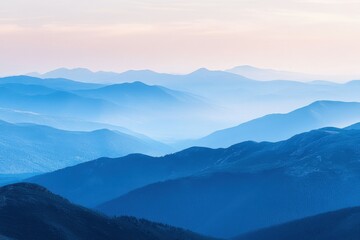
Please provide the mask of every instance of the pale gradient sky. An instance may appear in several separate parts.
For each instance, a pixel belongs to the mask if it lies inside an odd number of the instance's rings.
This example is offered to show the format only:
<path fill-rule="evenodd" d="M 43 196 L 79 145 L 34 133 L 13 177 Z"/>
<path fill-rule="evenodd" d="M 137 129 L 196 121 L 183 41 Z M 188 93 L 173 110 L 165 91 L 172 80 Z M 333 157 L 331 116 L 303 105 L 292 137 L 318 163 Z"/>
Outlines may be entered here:
<path fill-rule="evenodd" d="M 85 67 L 95 70 L 104 70 L 121 71 L 129 69 L 151 69 L 163 72 L 189 72 L 200 67 L 207 67 L 211 69 L 225 69 L 238 65 L 247 64 L 262 67 L 321 74 L 360 74 L 360 0 L 198 0 L 45 0 L 1 0 L 0 9 L 0 75 L 16 74 L 36 71 L 43 72 L 60 67 Z"/>

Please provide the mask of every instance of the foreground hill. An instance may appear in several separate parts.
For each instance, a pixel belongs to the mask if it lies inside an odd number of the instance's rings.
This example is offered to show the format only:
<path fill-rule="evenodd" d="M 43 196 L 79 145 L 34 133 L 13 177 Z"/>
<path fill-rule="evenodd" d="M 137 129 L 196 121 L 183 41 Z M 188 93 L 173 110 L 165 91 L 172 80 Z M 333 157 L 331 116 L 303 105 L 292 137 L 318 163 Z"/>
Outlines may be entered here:
<path fill-rule="evenodd" d="M 77 164 L 86 161 L 104 156 L 114 157 L 134 153 L 161 154 L 170 150 L 167 146 L 153 140 L 138 138 L 124 133 L 107 130 L 100 130 L 89 132 L 84 132 L 66 131 L 45 126 L 30 124 L 13 124 L 0 121 L 0 153 L 0 173 L 16 173 L 45 172 L 54 170 Z"/>
<path fill-rule="evenodd" d="M 139 220 L 134 218 L 122 217 L 115 219 L 111 219 L 85 208 L 77 206 L 37 185 L 22 183 L 20 184 L 10 185 L 0 188 L 0 239 L 15 239 L 19 240 L 26 239 L 38 240 L 57 239 L 90 239 L 97 240 L 126 239 L 149 240 L 204 240 L 208 238 L 180 229 L 143 220 Z"/>
<path fill-rule="evenodd" d="M 315 216 L 272 227 L 264 229 L 241 236 L 233 239 L 236 240 L 306 240 L 340 240 L 338 239 L 347 240 L 358 240 L 360 235 L 360 207 L 355 207 L 353 208 L 344 209 Z"/>
<path fill-rule="evenodd" d="M 296 134 L 315 129 L 332 126 L 337 127 L 344 127 L 360 121 L 360 103 L 352 102 L 322 101 L 318 101 L 309 105 L 286 114 L 272 114 L 238 125 L 238 126 L 222 130 L 215 132 L 197 141 L 188 143 L 192 145 L 212 147 L 227 147 L 240 142 L 249 140 L 256 141 L 279 141 L 284 140 Z"/>
<path fill-rule="evenodd" d="M 359 149 L 360 141 L 360 130 L 345 130 L 333 128 L 326 128 L 298 135 L 288 140 L 275 143 L 264 142 L 260 143 L 246 142 L 235 145 L 222 151 L 214 165 L 210 166 L 200 173 L 187 177 L 156 183 L 135 190 L 129 193 L 99 206 L 98 209 L 110 215 L 132 215 L 187 228 L 209 235 L 221 237 L 230 237 L 238 234 L 308 216 L 336 209 L 360 205 L 360 199 L 360 153 Z M 192 155 L 188 154 L 185 158 L 192 159 Z"/>

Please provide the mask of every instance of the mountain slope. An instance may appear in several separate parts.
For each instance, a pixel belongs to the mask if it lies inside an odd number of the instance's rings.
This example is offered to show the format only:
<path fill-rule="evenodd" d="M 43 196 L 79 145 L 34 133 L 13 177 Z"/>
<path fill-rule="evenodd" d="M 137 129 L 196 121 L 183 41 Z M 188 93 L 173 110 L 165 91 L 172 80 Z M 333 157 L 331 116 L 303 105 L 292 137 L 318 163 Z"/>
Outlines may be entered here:
<path fill-rule="evenodd" d="M 74 202 L 87 206 L 93 206 L 112 199 L 135 189 L 155 182 L 187 176 L 203 170 L 212 165 L 216 162 L 222 153 L 222 150 L 214 150 L 193 148 L 174 154 L 159 158 L 137 154 L 133 154 L 125 157 L 114 159 L 103 158 L 63 169 L 54 172 L 43 174 L 27 180 L 28 181 L 42 185 L 54 192 L 63 196 Z"/>
<path fill-rule="evenodd" d="M 181 240 L 204 240 L 208 238 L 180 229 L 147 221 L 126 217 L 111 219 L 85 208 L 77 206 L 37 185 L 22 183 L 20 184 L 10 185 L 0 188 L 0 237 L 4 236 L 13 239 L 21 240 L 26 239 L 40 240 L 51 239 L 100 239 L 98 240 L 113 239 L 164 240 L 172 239 Z"/>
<path fill-rule="evenodd" d="M 98 158 L 102 156 L 114 157 L 136 152 L 152 154 L 160 154 L 170 150 L 166 145 L 149 139 L 142 139 L 119 132 L 113 132 L 109 130 L 100 130 L 89 132 L 76 132 L 60 130 L 45 126 L 30 124 L 12 124 L 5 122 L 0 122 L 0 130 L 1 134 L 0 139 L 0 173 L 13 173 L 44 172 L 54 170 Z"/>
<path fill-rule="evenodd" d="M 235 127 L 222 130 L 213 133 L 197 141 L 189 143 L 193 145 L 212 147 L 226 147 L 240 142 L 249 140 L 256 141 L 278 141 L 286 139 L 296 134 L 314 129 L 331 126 L 340 127 L 344 127 L 356 122 L 360 122 L 360 103 L 348 102 L 324 101 L 319 101 L 286 114 L 272 114 L 239 125 Z"/>
<path fill-rule="evenodd" d="M 356 123 L 350 126 L 346 127 L 346 129 L 350 130 L 354 129 L 352 130 L 360 130 L 360 123 Z"/>
<path fill-rule="evenodd" d="M 360 207 L 355 207 L 322 214 L 276 226 L 250 233 L 234 238 L 234 240 L 302 240 L 306 239 L 310 240 L 314 239 L 319 240 L 336 240 L 340 239 L 345 240 L 355 240 L 359 239 L 360 233 Z"/>
<path fill-rule="evenodd" d="M 119 83 L 139 81 L 149 85 L 159 85 L 167 88 L 190 93 L 196 96 L 201 96 L 202 100 L 214 107 L 205 109 L 199 108 L 195 110 L 191 104 L 186 105 L 189 111 L 180 112 L 178 106 L 165 109 L 171 112 L 161 115 L 161 108 L 153 105 L 146 107 L 146 102 L 142 108 L 137 108 L 129 118 L 139 121 L 129 121 L 122 113 L 115 117 L 107 115 L 103 118 L 112 122 L 106 122 L 115 125 L 120 125 L 159 139 L 174 141 L 181 139 L 199 138 L 216 130 L 236 125 L 240 122 L 243 122 L 276 112 L 288 112 L 292 110 L 319 100 L 348 101 L 360 101 L 360 85 L 355 82 L 343 84 L 338 84 L 319 81 L 308 83 L 284 80 L 274 81 L 257 81 L 233 73 L 222 71 L 213 71 L 203 68 L 188 74 L 181 75 L 157 73 L 148 70 L 130 71 L 118 74 L 99 72 L 100 75 L 105 74 L 110 81 L 105 82 Z M 89 73 L 84 79 L 88 78 L 95 79 L 98 75 L 83 69 L 78 71 Z M 160 114 L 153 114 L 155 112 Z"/>
<path fill-rule="evenodd" d="M 218 149 L 222 152 L 215 164 L 206 169 L 201 173 L 194 174 L 193 176 L 156 183 L 140 188 L 97 207 L 102 211 L 110 215 L 132 215 L 187 228 L 202 233 L 219 237 L 230 237 L 241 233 L 336 209 L 360 205 L 360 164 L 359 160 L 360 130 L 345 130 L 333 128 L 326 128 L 298 135 L 286 141 L 275 143 L 264 142 L 260 143 L 246 142 L 235 145 L 227 149 Z M 191 159 L 191 154 L 186 157 Z"/>
<path fill-rule="evenodd" d="M 35 77 L 23 76 L 10 76 L 12 77 L 8 77 L 0 78 L 0 84 L 10 84 L 8 83 L 16 84 L 37 85 L 63 91 L 69 90 L 90 89 L 97 88 L 102 86 L 104 86 L 100 84 L 84 83 L 78 82 L 62 78 L 43 79 Z"/>

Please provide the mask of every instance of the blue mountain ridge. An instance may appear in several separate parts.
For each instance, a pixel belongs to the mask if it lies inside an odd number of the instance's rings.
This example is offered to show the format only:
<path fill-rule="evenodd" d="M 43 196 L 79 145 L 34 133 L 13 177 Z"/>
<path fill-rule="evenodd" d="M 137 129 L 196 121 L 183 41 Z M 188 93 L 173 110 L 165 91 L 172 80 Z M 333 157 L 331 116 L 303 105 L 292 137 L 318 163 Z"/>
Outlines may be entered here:
<path fill-rule="evenodd" d="M 360 197 L 356 186 L 360 186 L 360 166 L 357 160 L 360 156 L 358 150 L 360 131 L 331 128 L 324 128 L 294 136 L 287 140 L 275 143 L 265 142 L 256 143 L 248 141 L 223 149 L 214 149 L 195 147 L 173 154 L 158 158 L 141 155 L 132 155 L 116 159 L 100 159 L 32 178 L 27 180 L 44 186 L 58 194 L 68 197 L 73 201 L 88 206 L 93 206 L 98 202 L 105 201 L 96 208 L 110 215 L 131 215 L 187 228 L 205 234 L 218 237 L 229 237 L 257 229 L 316 214 L 341 208 L 359 205 Z"/>
<path fill-rule="evenodd" d="M 360 195 L 357 190 L 360 186 L 360 171 L 358 147 L 360 143 L 360 130 L 345 130 L 333 128 L 324 128 L 295 136 L 285 141 L 274 143 L 264 142 L 260 143 L 246 142 L 238 144 L 226 149 L 219 149 L 220 157 L 211 165 L 199 172 L 187 177 L 169 180 L 152 184 L 132 191 L 106 203 L 99 205 L 98 209 L 110 215 L 131 215 L 188 228 L 194 231 L 217 237 L 230 237 L 241 233 L 336 209 L 360 205 Z M 204 149 L 204 153 L 213 151 Z M 190 153 L 187 158 L 192 158 Z"/>
<path fill-rule="evenodd" d="M 117 132 L 104 129 L 90 132 L 71 131 L 67 131 L 39 125 L 31 124 L 13 124 L 1 121 L 0 126 L 1 135 L 0 138 L 0 152 L 2 153 L 0 157 L 0 173 L 28 173 L 47 172 L 73 165 L 93 159 L 104 156 L 114 157 L 136 152 L 159 155 L 171 151 L 171 148 L 154 140 L 147 138 L 140 138 L 116 131 Z"/>

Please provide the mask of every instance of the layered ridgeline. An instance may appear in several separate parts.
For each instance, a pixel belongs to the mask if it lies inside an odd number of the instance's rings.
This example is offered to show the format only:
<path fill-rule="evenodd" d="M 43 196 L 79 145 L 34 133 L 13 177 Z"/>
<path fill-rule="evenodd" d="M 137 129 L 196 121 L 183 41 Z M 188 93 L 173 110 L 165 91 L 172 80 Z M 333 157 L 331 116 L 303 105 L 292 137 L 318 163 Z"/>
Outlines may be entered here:
<path fill-rule="evenodd" d="M 119 158 L 101 158 L 97 160 L 88 162 L 31 178 L 26 181 L 42 185 L 54 192 L 63 196 L 76 203 L 86 206 L 92 207 L 117 197 L 137 188 L 156 182 L 188 176 L 201 171 L 215 164 L 223 154 L 223 150 L 214 150 L 208 149 L 192 148 L 178 153 L 161 157 L 154 157 L 138 154 L 133 154 Z"/>
<path fill-rule="evenodd" d="M 184 144 L 211 147 L 227 147 L 240 142 L 249 140 L 256 141 L 279 141 L 284 140 L 296 134 L 315 129 L 332 126 L 339 127 L 344 127 L 356 122 L 360 121 L 360 103 L 354 102 L 320 101 L 317 101 L 307 106 L 295 110 L 286 114 L 272 114 L 256 119 L 250 121 L 231 128 L 217 131 L 207 136 L 196 141 L 191 141 Z"/>
<path fill-rule="evenodd" d="M 104 156 L 114 157 L 136 152 L 158 155 L 171 151 L 169 147 L 163 144 L 148 138 L 137 137 L 117 131 L 104 130 L 98 130 L 90 132 L 79 132 L 62 130 L 40 125 L 30 124 L 12 124 L 4 121 L 0 121 L 0 174 L 31 173 L 51 171 L 94 159 Z"/>
<path fill-rule="evenodd" d="M 356 207 L 352 208 L 348 208 L 311 217 L 276 226 L 246 234 L 233 239 L 236 240 L 302 240 L 306 239 L 327 240 L 337 240 L 341 239 L 345 240 L 355 240 L 359 239 L 360 233 L 360 207 Z"/>
<path fill-rule="evenodd" d="M 30 181 L 46 186 L 52 191 L 70 197 L 72 201 L 90 206 L 119 194 L 119 197 L 99 205 L 98 209 L 109 215 L 132 215 L 182 227 L 215 236 L 229 237 L 252 230 L 327 211 L 360 204 L 360 194 L 357 190 L 360 185 L 360 168 L 359 157 L 360 131 L 326 128 L 301 134 L 284 141 L 275 143 L 263 142 L 244 142 L 225 149 L 213 149 L 197 147 L 160 158 L 149 157 L 141 155 L 132 155 L 117 159 L 101 159 L 32 178 Z"/>
<path fill-rule="evenodd" d="M 168 108 L 175 107 L 206 106 L 197 97 L 188 93 L 173 90 L 159 86 L 150 86 L 140 82 L 117 84 L 104 86 L 104 85 L 75 82 L 67 79 L 41 79 L 22 76 L 16 77 L 0 78 L 0 103 L 2 108 L 12 108 L 20 110 L 24 110 L 47 114 L 78 116 L 70 110 L 70 106 L 79 111 L 88 110 L 97 111 L 98 115 L 107 111 L 113 111 L 116 115 L 116 110 L 120 110 L 124 112 L 132 110 L 144 110 L 152 107 L 152 110 L 162 110 Z M 58 112 L 53 112 L 55 107 Z M 67 110 L 70 112 L 63 112 Z"/>
<path fill-rule="evenodd" d="M 199 108 L 187 114 L 177 114 L 176 110 L 161 116 L 167 119 L 159 124 L 154 120 L 145 128 L 157 130 L 149 133 L 140 129 L 121 124 L 126 127 L 145 133 L 150 136 L 159 132 L 165 133 L 171 132 L 169 138 L 180 139 L 198 138 L 216 130 L 221 129 L 262 116 L 273 113 L 284 113 L 319 100 L 350 101 L 360 101 L 360 81 L 353 81 L 341 84 L 323 81 L 301 82 L 283 80 L 263 81 L 257 81 L 232 73 L 224 71 L 213 71 L 202 68 L 191 73 L 182 75 L 158 73 L 149 70 L 129 71 L 122 73 L 94 73 L 85 69 L 61 69 L 43 77 L 55 77 L 63 76 L 84 81 L 91 81 L 98 78 L 98 82 L 109 82 L 113 84 L 140 81 L 146 84 L 163 86 L 168 88 L 191 93 L 201 97 L 207 102 L 216 107 L 208 109 Z M 79 72 L 85 72 L 85 74 L 79 77 Z M 176 117 L 169 119 L 174 113 Z M 191 120 L 187 119 L 187 115 L 191 116 Z M 175 122 L 176 127 L 170 123 Z M 187 136 L 182 134 L 185 130 Z M 98 77 L 102 74 L 106 77 Z"/>
<path fill-rule="evenodd" d="M 37 185 L 23 183 L 21 184 L 10 185 L 0 188 L 0 239 L 16 239 L 20 240 L 31 239 L 36 240 L 59 239 L 85 239 L 104 240 L 127 239 L 150 240 L 201 240 L 210 239 L 185 230 L 165 225 L 128 217 L 113 218 L 109 218 L 85 208 L 77 206 Z"/>
<path fill-rule="evenodd" d="M 275 143 L 262 143 L 246 142 L 224 149 L 217 161 L 202 172 L 188 177 L 160 182 L 143 187 L 99 206 L 98 209 L 110 215 L 119 215 L 126 214 L 172 224 L 215 236 L 228 237 L 244 232 L 331 210 L 360 204 L 360 167 L 359 158 L 360 130 L 344 130 L 332 128 L 327 128 L 298 135 L 286 141 Z M 190 154 L 186 157 L 191 158 Z"/>
<path fill-rule="evenodd" d="M 183 132 L 182 129 L 176 130 L 175 126 L 180 126 L 183 122 L 198 121 L 204 111 L 208 111 L 210 106 L 203 102 L 201 98 L 189 93 L 173 90 L 159 86 L 151 86 L 138 82 L 109 85 L 82 83 L 64 79 L 42 79 L 23 76 L 0 78 L 0 115 L 3 120 L 14 122 L 30 122 L 38 124 L 44 124 L 69 130 L 92 130 L 104 127 L 116 130 L 118 126 L 124 126 L 131 129 L 135 129 L 142 133 L 150 133 L 154 136 L 158 137 L 163 134 L 170 138 L 169 130 Z M 192 113 L 197 113 L 191 115 L 195 120 L 188 117 Z"/>
<path fill-rule="evenodd" d="M 277 101 L 279 97 L 283 100 L 287 97 L 287 101 L 303 98 L 307 100 L 332 99 L 339 97 L 344 98 L 339 100 L 345 100 L 354 99 L 356 90 L 359 90 L 360 85 L 358 81 L 353 81 L 343 84 L 339 84 L 321 80 L 328 80 L 326 76 L 318 76 L 265 69 L 261 69 L 248 66 L 241 66 L 230 70 L 224 71 L 213 71 L 203 68 L 197 70 L 188 74 L 179 75 L 160 73 L 148 70 L 132 70 L 121 73 L 107 72 L 93 72 L 87 69 L 58 69 L 48 73 L 42 74 L 31 74 L 34 76 L 44 78 L 66 78 L 84 82 L 108 83 L 109 84 L 139 81 L 149 84 L 154 84 L 189 91 L 207 97 L 212 96 L 219 100 L 222 97 L 236 99 L 241 99 L 250 97 L 272 99 L 271 101 Z M 266 82 L 255 80 L 267 80 Z"/>
<path fill-rule="evenodd" d="M 64 78 L 71 79 L 83 82 L 96 82 L 100 83 L 119 82 L 129 80 L 137 81 L 145 79 L 150 79 L 153 81 L 159 80 L 159 76 L 166 76 L 171 74 L 158 73 L 148 70 L 128 71 L 121 73 L 101 71 L 95 72 L 85 68 L 78 68 L 72 69 L 64 68 L 60 68 L 43 74 L 35 73 L 30 73 L 27 75 L 31 76 L 45 78 Z M 295 72 L 260 68 L 248 65 L 242 65 L 224 71 L 242 76 L 252 79 L 263 81 L 280 80 L 303 81 L 309 82 L 322 80 L 325 81 L 333 80 L 339 78 L 341 76 L 322 75 L 318 75 Z M 357 77 L 346 76 L 347 79 L 357 79 Z M 343 80 L 344 76 L 340 78 Z"/>

